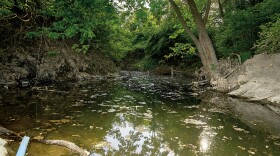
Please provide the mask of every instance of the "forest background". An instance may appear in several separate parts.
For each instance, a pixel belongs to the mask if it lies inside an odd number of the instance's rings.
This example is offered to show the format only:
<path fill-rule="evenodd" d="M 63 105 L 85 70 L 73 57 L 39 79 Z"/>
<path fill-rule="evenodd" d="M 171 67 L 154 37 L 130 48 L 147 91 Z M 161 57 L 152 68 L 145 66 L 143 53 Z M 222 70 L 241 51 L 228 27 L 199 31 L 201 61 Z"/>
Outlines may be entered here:
<path fill-rule="evenodd" d="M 201 0 L 197 1 L 189 0 L 74 0 L 67 1 L 58 0 L 1 0 L 0 5 L 0 56 L 0 62 L 3 68 L 15 63 L 17 67 L 25 67 L 26 72 L 18 71 L 20 76 L 14 76 L 14 79 L 30 79 L 39 77 L 43 79 L 56 79 L 70 71 L 94 74 L 105 74 L 115 72 L 117 67 L 128 70 L 153 70 L 158 73 L 165 74 L 169 72 L 170 67 L 180 70 L 189 70 L 196 69 L 204 65 L 193 38 L 186 31 L 175 8 L 179 9 L 182 18 L 194 36 L 200 37 L 200 29 L 196 22 L 198 17 L 194 15 L 191 8 L 195 7 L 198 11 L 208 34 L 218 59 L 225 58 L 236 54 L 240 56 L 242 62 L 259 53 L 276 53 L 280 51 L 280 5 L 279 0 Z M 87 76 L 81 74 L 75 78 L 82 78 Z M 211 69 L 216 68 L 209 63 Z M 195 2 L 192 7 L 189 2 Z M 73 74 L 66 76 L 73 78 Z M 21 58 L 23 53 L 26 54 Z"/>

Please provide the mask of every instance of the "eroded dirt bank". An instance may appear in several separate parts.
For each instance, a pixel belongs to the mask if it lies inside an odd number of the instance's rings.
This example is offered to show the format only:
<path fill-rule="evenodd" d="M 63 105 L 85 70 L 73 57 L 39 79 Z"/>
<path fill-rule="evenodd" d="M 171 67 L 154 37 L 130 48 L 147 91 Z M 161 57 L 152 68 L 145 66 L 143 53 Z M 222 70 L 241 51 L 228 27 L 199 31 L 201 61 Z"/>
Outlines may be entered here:
<path fill-rule="evenodd" d="M 71 43 L 59 42 L 55 43 L 50 43 L 47 45 L 36 45 L 29 47 L 10 47 L 6 49 L 0 49 L 0 84 L 5 87 L 9 88 L 7 87 L 18 85 L 29 85 L 29 83 L 42 82 L 50 82 L 64 80 L 80 80 L 89 79 L 96 75 L 104 75 L 108 73 L 112 73 L 116 72 L 116 68 L 115 64 L 111 60 L 111 59 L 101 52 L 90 51 L 86 54 L 78 53 L 71 48 Z"/>

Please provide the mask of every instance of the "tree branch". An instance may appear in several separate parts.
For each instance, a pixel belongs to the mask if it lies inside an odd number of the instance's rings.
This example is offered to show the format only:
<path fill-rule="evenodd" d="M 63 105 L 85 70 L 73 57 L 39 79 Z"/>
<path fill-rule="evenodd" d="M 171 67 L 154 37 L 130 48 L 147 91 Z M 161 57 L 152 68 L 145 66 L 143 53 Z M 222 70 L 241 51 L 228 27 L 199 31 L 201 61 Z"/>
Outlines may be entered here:
<path fill-rule="evenodd" d="M 203 27 L 203 31 L 205 26 L 205 25 L 202 18 L 201 14 L 200 14 L 196 5 L 194 1 L 195 0 L 185 0 L 185 1 L 188 5 L 190 9 L 191 13 L 192 14 L 197 27 L 198 27 L 198 31 L 202 30 Z"/>
<path fill-rule="evenodd" d="M 178 18 L 183 27 L 186 32 L 191 38 L 196 44 L 198 41 L 197 37 L 196 37 L 187 25 L 185 20 L 184 19 L 180 10 L 176 3 L 172 0 L 169 0 L 170 3 L 172 7 L 175 11 Z"/>
<path fill-rule="evenodd" d="M 219 12 L 222 19 L 224 17 L 223 6 L 220 0 L 218 0 Z"/>
<path fill-rule="evenodd" d="M 209 14 L 211 6 L 211 2 L 212 4 L 211 0 L 208 0 L 207 2 L 206 9 L 204 13 L 203 21 L 206 26 L 207 21 L 208 23 Z"/>

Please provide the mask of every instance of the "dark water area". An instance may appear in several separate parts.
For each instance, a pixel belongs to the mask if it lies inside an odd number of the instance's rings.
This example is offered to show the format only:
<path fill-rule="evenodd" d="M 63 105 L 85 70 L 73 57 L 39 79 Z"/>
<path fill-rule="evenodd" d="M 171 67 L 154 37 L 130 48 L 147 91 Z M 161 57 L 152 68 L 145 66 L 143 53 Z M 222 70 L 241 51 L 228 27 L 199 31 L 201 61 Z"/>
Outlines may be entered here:
<path fill-rule="evenodd" d="M 201 105 L 201 100 L 194 96 L 187 83 L 174 82 L 167 78 L 158 79 L 142 77 L 117 80 L 100 80 L 84 83 L 80 83 L 56 86 L 46 86 L 37 88 L 33 90 L 5 91 L 1 93 L 0 114 L 0 124 L 14 131 L 19 132 L 35 138 L 56 139 L 71 141 L 84 148 L 89 150 L 93 156 L 104 155 L 166 155 L 170 156 L 177 155 L 213 155 L 217 156 L 232 155 L 279 155 L 280 151 L 280 138 L 263 131 L 253 129 L 232 115 L 219 112 L 209 112 L 204 109 L 205 105 Z M 39 156 L 58 155 L 58 156 L 75 155 L 68 150 L 62 147 L 41 144 L 31 142 L 27 155 Z M 15 152 L 19 145 L 19 141 L 15 141 L 9 144 Z"/>

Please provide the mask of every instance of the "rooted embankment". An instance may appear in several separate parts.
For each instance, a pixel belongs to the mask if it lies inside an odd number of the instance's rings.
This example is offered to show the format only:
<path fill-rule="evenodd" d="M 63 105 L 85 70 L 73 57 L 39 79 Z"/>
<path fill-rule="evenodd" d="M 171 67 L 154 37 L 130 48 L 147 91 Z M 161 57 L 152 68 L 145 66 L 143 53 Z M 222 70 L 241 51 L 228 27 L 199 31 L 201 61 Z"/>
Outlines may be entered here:
<path fill-rule="evenodd" d="M 90 79 L 94 75 L 104 75 L 104 74 L 116 72 L 116 67 L 110 58 L 100 52 L 90 51 L 86 54 L 78 53 L 71 48 L 71 43 L 64 42 L 60 41 L 60 42 L 51 43 L 40 45 L 42 44 L 35 44 L 29 47 L 25 46 L 14 47 L 10 47 L 5 49 L 0 49 L 0 84 L 4 85 L 7 87 L 14 85 L 20 84 L 24 82 L 29 83 L 35 80 L 38 82 L 50 82 L 62 80 L 77 80 Z"/>
<path fill-rule="evenodd" d="M 248 99 L 250 101 L 260 101 L 264 103 L 267 103 L 269 108 L 273 110 L 280 115 L 280 61 L 279 63 L 280 57 L 280 53 L 276 54 L 269 54 L 271 55 L 264 54 L 260 54 L 255 56 L 251 59 L 247 60 L 242 66 L 240 70 L 234 76 L 229 79 L 229 82 L 238 85 L 238 88 L 230 92 L 229 95 L 241 97 Z"/>

